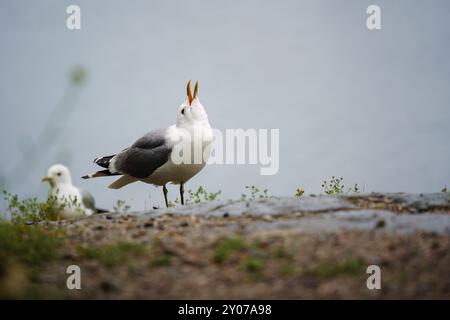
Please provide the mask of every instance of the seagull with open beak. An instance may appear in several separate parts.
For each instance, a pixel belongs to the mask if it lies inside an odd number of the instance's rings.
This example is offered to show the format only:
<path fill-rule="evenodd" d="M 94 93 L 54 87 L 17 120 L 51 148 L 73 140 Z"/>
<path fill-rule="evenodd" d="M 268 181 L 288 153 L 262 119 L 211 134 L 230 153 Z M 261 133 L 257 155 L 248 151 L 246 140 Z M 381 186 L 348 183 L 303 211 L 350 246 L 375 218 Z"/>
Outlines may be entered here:
<path fill-rule="evenodd" d="M 84 176 L 85 179 L 104 176 L 113 176 L 120 175 L 121 177 L 111 184 L 108 188 L 117 189 L 134 182 L 139 181 L 163 187 L 164 198 L 166 206 L 169 206 L 166 184 L 171 183 L 180 185 L 180 196 L 181 204 L 184 204 L 184 184 L 204 168 L 212 151 L 213 133 L 205 110 L 198 97 L 198 82 L 196 82 L 192 95 L 190 80 L 187 85 L 187 98 L 180 106 L 177 113 L 176 124 L 165 128 L 152 131 L 137 140 L 129 147 L 118 153 L 113 155 L 96 158 L 93 162 L 106 169 Z M 200 154 L 200 160 L 196 155 Z M 181 156 L 183 160 L 179 161 Z"/>

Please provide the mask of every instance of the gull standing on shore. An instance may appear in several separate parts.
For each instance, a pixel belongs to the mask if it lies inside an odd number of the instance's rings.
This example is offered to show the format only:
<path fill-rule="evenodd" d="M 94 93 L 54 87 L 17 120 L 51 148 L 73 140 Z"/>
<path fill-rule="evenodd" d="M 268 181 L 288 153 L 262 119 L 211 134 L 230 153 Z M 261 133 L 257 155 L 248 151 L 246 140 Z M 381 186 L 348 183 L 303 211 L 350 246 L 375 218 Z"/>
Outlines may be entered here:
<path fill-rule="evenodd" d="M 121 175 L 121 177 L 112 183 L 108 188 L 119 189 L 131 183 L 139 181 L 163 187 L 164 196 L 166 207 L 169 205 L 168 201 L 166 183 L 180 184 L 180 196 L 181 204 L 184 205 L 184 184 L 204 168 L 209 158 L 212 148 L 214 136 L 205 110 L 198 97 L 198 82 L 196 82 L 192 96 L 189 80 L 187 86 L 187 98 L 179 107 L 176 124 L 163 129 L 151 131 L 136 141 L 129 147 L 114 155 L 100 157 L 95 159 L 94 163 L 106 169 L 81 177 L 85 179 L 97 177 Z M 202 153 L 200 161 L 193 157 L 198 152 Z M 182 162 L 178 161 L 180 154 L 184 158 Z M 185 162 L 185 157 L 188 153 L 190 158 Z M 179 150 L 179 145 L 183 146 L 181 154 Z"/>

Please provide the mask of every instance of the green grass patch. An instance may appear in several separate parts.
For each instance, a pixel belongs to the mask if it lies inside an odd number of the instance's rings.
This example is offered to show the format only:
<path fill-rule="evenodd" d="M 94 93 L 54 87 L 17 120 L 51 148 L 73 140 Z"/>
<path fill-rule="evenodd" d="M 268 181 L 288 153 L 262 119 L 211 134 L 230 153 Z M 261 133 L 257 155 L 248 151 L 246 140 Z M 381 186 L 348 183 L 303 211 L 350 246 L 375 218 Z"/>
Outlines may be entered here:
<path fill-rule="evenodd" d="M 355 275 L 359 273 L 364 262 L 362 258 L 346 259 L 340 262 L 334 263 L 324 263 L 320 265 L 315 269 L 311 272 L 315 275 L 322 278 L 331 278 L 342 275 Z"/>
<path fill-rule="evenodd" d="M 86 258 L 95 260 L 99 262 L 107 267 L 113 267 L 129 263 L 130 258 L 142 256 L 146 251 L 145 245 L 141 244 L 120 241 L 114 244 L 110 244 L 99 246 L 79 246 L 78 251 L 80 255 Z"/>
<path fill-rule="evenodd" d="M 14 299 L 33 298 L 37 296 L 32 292 L 35 281 L 41 270 L 45 268 L 46 264 L 56 260 L 58 258 L 60 249 L 64 243 L 63 234 L 59 229 L 47 229 L 39 225 L 34 225 L 30 226 L 19 223 L 4 222 L 0 221 L 0 298 Z"/>
<path fill-rule="evenodd" d="M 215 244 L 214 249 L 213 261 L 217 263 L 222 263 L 226 261 L 234 252 L 241 250 L 245 248 L 245 242 L 241 237 L 237 236 L 235 237 L 230 237 L 221 239 Z"/>
<path fill-rule="evenodd" d="M 240 236 L 232 236 L 234 237 L 223 238 L 215 243 L 214 248 L 213 261 L 217 263 L 223 263 L 227 262 L 237 264 L 241 270 L 245 271 L 252 280 L 256 281 L 261 279 L 264 270 L 267 265 L 272 265 L 280 270 L 280 274 L 287 275 L 295 274 L 295 269 L 292 265 L 294 257 L 294 252 L 281 245 L 274 245 L 270 242 L 257 240 L 250 242 L 246 242 L 244 238 Z"/>
<path fill-rule="evenodd" d="M 83 210 L 76 198 L 68 198 L 55 195 L 53 196 L 49 196 L 46 201 L 42 202 L 35 197 L 33 198 L 20 199 L 18 195 L 13 195 L 3 190 L 3 200 L 5 201 L 6 213 L 10 217 L 12 222 L 17 223 L 33 224 L 42 221 L 57 220 L 59 215 L 62 210 L 69 208 L 83 213 Z"/>
<path fill-rule="evenodd" d="M 291 277 L 296 275 L 297 273 L 297 272 L 294 266 L 290 264 L 284 264 L 279 267 L 279 274 L 284 277 Z"/>
<path fill-rule="evenodd" d="M 279 246 L 274 249 L 272 254 L 274 258 L 279 259 L 291 259 L 294 257 L 294 253 L 291 251 L 282 246 Z"/>
<path fill-rule="evenodd" d="M 272 260 L 275 266 L 283 265 L 279 269 L 281 274 L 288 275 L 295 273 L 295 269 L 292 265 L 292 261 L 294 257 L 294 252 L 281 245 L 274 246 L 269 242 L 267 242 L 256 240 L 250 243 L 246 242 L 245 239 L 240 236 L 235 236 L 233 237 L 223 238 L 216 242 L 214 248 L 213 261 L 217 263 L 223 263 L 229 261 L 234 263 L 237 262 L 241 269 L 247 273 L 253 281 L 260 279 L 263 273 L 265 266 Z M 230 259 L 233 255 L 236 259 Z"/>
<path fill-rule="evenodd" d="M 37 225 L 30 226 L 18 223 L 0 222 L 0 261 L 13 260 L 24 264 L 30 267 L 38 266 L 57 257 L 59 248 L 63 245 L 62 231 L 57 229 L 50 230 Z"/>
<path fill-rule="evenodd" d="M 240 264 L 242 269 L 246 271 L 254 281 L 260 278 L 265 266 L 265 261 L 261 258 L 253 256 L 242 258 Z"/>
<path fill-rule="evenodd" d="M 10 216 L 12 222 L 19 223 L 34 223 L 46 220 L 56 220 L 58 213 L 63 207 L 57 203 L 57 197 L 49 197 L 45 202 L 41 202 L 36 198 L 20 199 L 18 195 L 13 195 L 3 190 L 3 199 L 6 203 L 6 211 Z"/>
<path fill-rule="evenodd" d="M 161 239 L 157 237 L 154 237 L 150 245 L 150 253 L 149 266 L 152 267 L 157 267 L 170 266 L 172 262 L 173 258 L 173 253 L 168 250 L 165 247 Z"/>
<path fill-rule="evenodd" d="M 170 266 L 172 261 L 172 255 L 167 253 L 163 253 L 165 254 L 157 255 L 153 255 L 150 259 L 149 264 L 151 267 L 155 267 Z"/>

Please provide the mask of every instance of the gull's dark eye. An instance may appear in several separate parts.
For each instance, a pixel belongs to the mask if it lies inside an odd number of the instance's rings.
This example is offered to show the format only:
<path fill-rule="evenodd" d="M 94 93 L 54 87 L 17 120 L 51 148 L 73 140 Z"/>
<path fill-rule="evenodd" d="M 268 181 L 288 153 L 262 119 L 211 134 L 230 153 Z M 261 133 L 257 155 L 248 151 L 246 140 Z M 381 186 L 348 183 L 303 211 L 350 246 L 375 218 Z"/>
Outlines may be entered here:
<path fill-rule="evenodd" d="M 185 109 L 184 107 L 181 111 L 181 112 L 184 116 Z"/>
<path fill-rule="evenodd" d="M 57 176 L 61 176 L 62 174 L 63 173 L 59 172 L 58 171 Z"/>

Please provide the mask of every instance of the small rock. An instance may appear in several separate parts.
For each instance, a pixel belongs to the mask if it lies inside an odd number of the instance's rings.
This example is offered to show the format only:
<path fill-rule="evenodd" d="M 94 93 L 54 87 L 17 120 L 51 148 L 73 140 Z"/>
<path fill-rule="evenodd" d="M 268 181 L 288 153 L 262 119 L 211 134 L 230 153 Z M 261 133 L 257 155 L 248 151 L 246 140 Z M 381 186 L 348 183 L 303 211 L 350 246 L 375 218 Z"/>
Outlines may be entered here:
<path fill-rule="evenodd" d="M 375 227 L 376 229 L 383 228 L 385 227 L 386 223 L 384 219 L 379 219 L 376 223 Z"/>
<path fill-rule="evenodd" d="M 100 287 L 101 291 L 105 292 L 109 292 L 116 291 L 118 286 L 113 283 L 108 281 L 103 281 L 100 283 Z"/>

